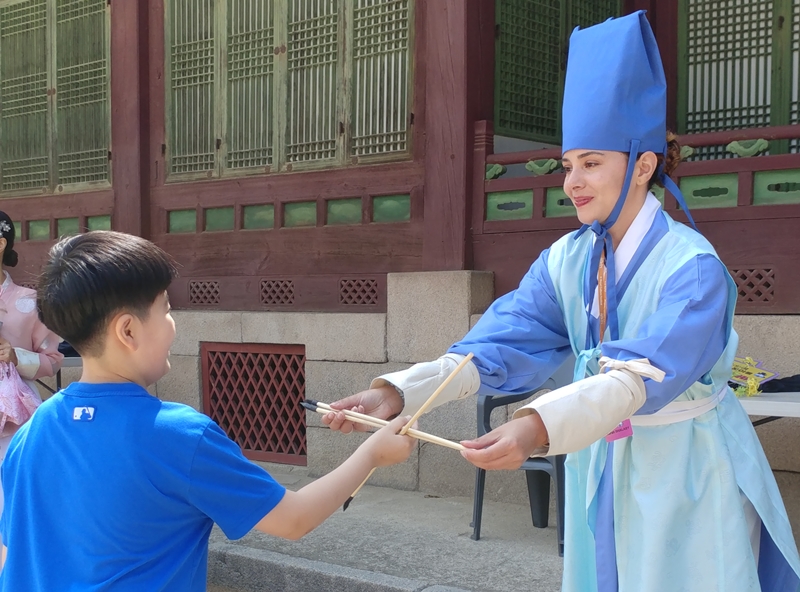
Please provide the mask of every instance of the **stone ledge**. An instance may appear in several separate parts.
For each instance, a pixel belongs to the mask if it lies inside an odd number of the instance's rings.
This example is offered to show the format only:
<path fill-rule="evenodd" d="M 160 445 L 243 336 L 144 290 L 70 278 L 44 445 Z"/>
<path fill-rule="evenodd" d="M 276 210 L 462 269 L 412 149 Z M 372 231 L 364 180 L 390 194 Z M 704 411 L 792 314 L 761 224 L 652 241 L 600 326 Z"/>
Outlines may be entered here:
<path fill-rule="evenodd" d="M 234 590 L 238 592 L 249 592 L 301 590 L 305 592 L 333 592 L 337 591 L 360 592 L 469 592 L 462 589 L 430 585 L 424 582 L 305 559 L 264 550 L 251 549 L 227 543 L 212 542 L 209 546 L 208 577 L 209 591 Z"/>

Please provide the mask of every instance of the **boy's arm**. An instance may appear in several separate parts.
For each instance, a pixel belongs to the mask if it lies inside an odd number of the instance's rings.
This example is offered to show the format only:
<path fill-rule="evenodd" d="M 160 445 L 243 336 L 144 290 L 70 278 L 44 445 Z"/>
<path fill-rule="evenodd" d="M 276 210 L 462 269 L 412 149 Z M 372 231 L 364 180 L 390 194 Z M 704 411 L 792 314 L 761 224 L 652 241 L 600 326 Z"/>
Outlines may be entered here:
<path fill-rule="evenodd" d="M 396 435 L 410 417 L 399 417 L 370 437 L 341 465 L 331 472 L 296 492 L 288 491 L 280 502 L 254 527 L 260 531 L 271 535 L 293 540 L 297 540 L 317 527 L 348 499 L 373 468 L 402 462 L 407 459 L 416 442 L 412 437 Z"/>

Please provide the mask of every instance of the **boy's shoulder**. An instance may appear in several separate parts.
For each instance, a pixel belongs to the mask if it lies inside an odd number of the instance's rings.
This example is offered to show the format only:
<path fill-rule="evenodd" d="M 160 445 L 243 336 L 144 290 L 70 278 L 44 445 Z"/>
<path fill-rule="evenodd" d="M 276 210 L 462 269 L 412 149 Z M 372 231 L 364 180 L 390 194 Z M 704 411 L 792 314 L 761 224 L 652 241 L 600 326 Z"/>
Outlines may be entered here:
<path fill-rule="evenodd" d="M 213 423 L 210 417 L 185 404 L 181 403 L 160 400 L 156 399 L 159 401 L 159 410 L 156 425 L 171 431 L 184 432 L 201 435 L 210 424 Z"/>
<path fill-rule="evenodd" d="M 143 388 L 132 385 L 88 385 L 81 383 L 73 383 L 42 403 L 32 419 L 37 419 L 42 422 L 62 421 L 66 420 L 69 424 L 90 421 L 96 424 L 113 424 L 120 421 L 144 424 L 138 427 L 151 427 L 155 431 L 196 437 L 201 436 L 212 422 L 210 417 L 185 404 L 158 399 Z"/>

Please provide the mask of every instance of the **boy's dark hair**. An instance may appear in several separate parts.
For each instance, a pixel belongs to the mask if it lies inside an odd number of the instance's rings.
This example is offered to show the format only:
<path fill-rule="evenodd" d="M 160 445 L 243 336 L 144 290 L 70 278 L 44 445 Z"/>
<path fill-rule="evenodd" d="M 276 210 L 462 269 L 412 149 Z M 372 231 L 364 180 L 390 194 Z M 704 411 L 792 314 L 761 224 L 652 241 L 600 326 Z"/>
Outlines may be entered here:
<path fill-rule="evenodd" d="M 158 295 L 166 290 L 177 274 L 176 265 L 169 255 L 149 241 L 135 236 L 113 231 L 93 231 L 63 239 L 52 248 L 38 284 L 38 298 L 39 316 L 46 326 L 67 341 L 82 355 L 101 355 L 103 348 L 102 336 L 111 318 L 119 312 L 128 312 L 146 320 L 150 308 Z"/>

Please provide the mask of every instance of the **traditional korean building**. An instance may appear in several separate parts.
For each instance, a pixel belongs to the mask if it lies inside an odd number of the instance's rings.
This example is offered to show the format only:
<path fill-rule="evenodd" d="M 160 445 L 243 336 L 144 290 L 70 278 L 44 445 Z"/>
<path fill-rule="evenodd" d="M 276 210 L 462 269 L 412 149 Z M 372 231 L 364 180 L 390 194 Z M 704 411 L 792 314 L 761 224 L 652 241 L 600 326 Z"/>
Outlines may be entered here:
<path fill-rule="evenodd" d="M 306 465 L 323 473 L 352 449 L 355 442 L 321 428 L 296 405 L 303 396 L 327 401 L 359 390 L 376 374 L 437 356 L 454 340 L 460 338 L 493 298 L 512 289 L 542 249 L 577 225 L 559 166 L 560 104 L 569 32 L 637 9 L 646 9 L 658 39 L 669 83 L 669 125 L 681 136 L 687 160 L 675 173 L 700 229 L 715 245 L 739 287 L 737 327 L 742 337 L 741 352 L 784 374 L 800 374 L 800 125 L 800 0 L 252 0 L 0 0 L 0 205 L 17 223 L 20 265 L 11 271 L 17 282 L 34 286 L 43 257 L 58 236 L 104 227 L 146 236 L 170 252 L 181 265 L 181 277 L 170 290 L 179 332 L 172 354 L 173 371 L 153 388 L 157 396 L 186 402 L 212 415 L 254 459 Z M 408 464 L 375 475 L 374 483 L 434 493 L 472 495 L 473 469 L 447 450 L 423 446 Z M 785 419 L 758 429 L 787 498 L 800 498 L 800 421 Z M 426 430 L 455 439 L 475 434 L 475 405 L 472 401 L 447 405 L 426 418 Z M 521 474 L 490 475 L 489 498 L 526 501 Z M 676 218 L 685 219 L 670 194 L 658 195 Z M 800 508 L 789 505 L 798 526 Z"/>

